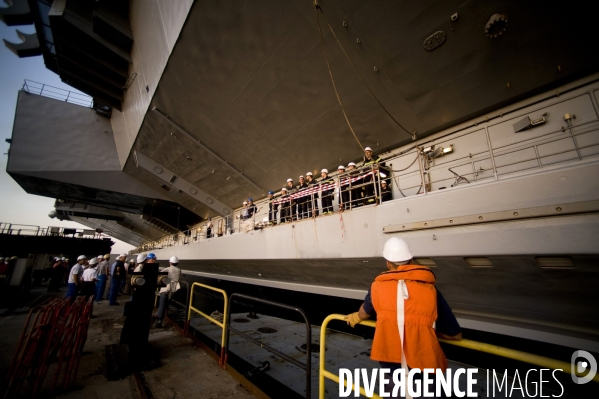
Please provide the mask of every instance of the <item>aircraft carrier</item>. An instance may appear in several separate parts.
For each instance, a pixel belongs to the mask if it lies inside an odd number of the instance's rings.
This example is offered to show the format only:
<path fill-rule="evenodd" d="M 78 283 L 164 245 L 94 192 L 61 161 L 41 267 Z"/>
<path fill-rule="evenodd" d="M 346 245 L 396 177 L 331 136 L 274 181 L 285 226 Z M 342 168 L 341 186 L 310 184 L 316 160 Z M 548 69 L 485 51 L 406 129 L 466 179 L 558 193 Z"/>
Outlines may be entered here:
<path fill-rule="evenodd" d="M 89 98 L 26 81 L 19 93 L 7 171 L 28 193 L 56 198 L 55 215 L 102 231 L 137 247 L 131 254 L 153 251 L 161 261 L 178 255 L 186 279 L 304 306 L 316 324 L 331 312 L 348 312 L 359 304 L 374 277 L 385 268 L 381 253 L 385 240 L 396 235 L 409 242 L 418 262 L 433 268 L 440 289 L 466 330 L 599 353 L 599 311 L 595 303 L 599 274 L 599 55 L 592 6 L 586 2 L 494 1 L 222 1 L 85 1 L 15 0 L 0 15 L 7 25 L 35 24 L 36 35 L 21 34 L 24 43 L 6 43 L 19 57 L 42 55 L 47 67 Z M 275 225 L 269 224 L 267 191 L 272 190 L 278 196 L 286 180 L 311 172 L 316 176 L 326 167 L 335 181 L 334 213 Z M 394 199 L 340 211 L 340 187 L 350 174 L 335 173 L 338 165 L 361 164 L 366 145 L 383 161 Z M 248 221 L 244 220 L 242 203 L 252 196 L 259 211 Z M 213 223 L 212 236 L 206 234 L 209 217 Z M 380 179 L 375 179 L 374 194 L 380 192 Z M 105 154 L 88 162 L 88 154 Z M 363 166 L 362 175 L 373 171 Z"/>

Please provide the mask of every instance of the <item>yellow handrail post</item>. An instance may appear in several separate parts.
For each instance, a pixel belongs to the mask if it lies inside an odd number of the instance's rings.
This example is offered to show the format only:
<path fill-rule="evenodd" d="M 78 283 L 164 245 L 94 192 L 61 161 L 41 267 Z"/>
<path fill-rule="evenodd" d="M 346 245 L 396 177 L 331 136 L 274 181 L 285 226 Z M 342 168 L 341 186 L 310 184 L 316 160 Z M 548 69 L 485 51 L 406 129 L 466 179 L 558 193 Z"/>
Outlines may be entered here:
<path fill-rule="evenodd" d="M 331 314 L 325 318 L 321 326 L 320 335 L 320 356 L 319 379 L 319 399 L 325 399 L 325 377 L 339 383 L 339 377 L 336 375 L 325 369 L 326 353 L 326 331 L 328 323 L 332 320 L 340 320 L 345 321 L 345 315 L 337 314 Z M 360 324 L 372 327 L 376 327 L 376 322 L 369 320 L 365 320 L 358 324 Z M 359 391 L 362 396 L 367 396 L 363 387 L 359 387 Z M 374 399 L 380 399 L 380 396 L 375 394 L 371 397 Z M 345 386 L 347 386 L 347 381 L 344 381 Z"/>
<path fill-rule="evenodd" d="M 190 298 L 188 309 L 187 319 L 185 328 L 185 332 L 187 334 L 190 322 L 192 310 L 213 323 L 222 328 L 221 345 L 221 352 L 218 365 L 224 369 L 227 361 L 227 357 L 225 343 L 225 337 L 229 308 L 227 293 L 224 290 L 200 283 L 194 282 L 191 287 Z M 193 301 L 194 289 L 196 286 L 205 288 L 222 294 L 224 299 L 223 322 L 218 321 L 200 310 L 193 307 Z"/>

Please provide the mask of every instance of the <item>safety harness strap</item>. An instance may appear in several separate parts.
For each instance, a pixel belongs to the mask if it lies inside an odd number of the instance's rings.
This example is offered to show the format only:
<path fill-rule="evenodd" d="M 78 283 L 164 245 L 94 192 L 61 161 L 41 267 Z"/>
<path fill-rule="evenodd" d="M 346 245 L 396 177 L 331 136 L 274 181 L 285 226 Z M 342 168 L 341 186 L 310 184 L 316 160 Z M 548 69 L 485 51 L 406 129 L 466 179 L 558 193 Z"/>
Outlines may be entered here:
<path fill-rule="evenodd" d="M 405 355 L 405 317 L 405 310 L 404 301 L 409 299 L 409 294 L 407 286 L 404 280 L 398 280 L 397 295 L 397 318 L 398 328 L 400 337 L 401 347 L 401 364 L 404 371 L 404 384 L 406 387 L 406 399 L 413 399 L 409 394 L 407 384 L 407 378 L 409 371 Z"/>

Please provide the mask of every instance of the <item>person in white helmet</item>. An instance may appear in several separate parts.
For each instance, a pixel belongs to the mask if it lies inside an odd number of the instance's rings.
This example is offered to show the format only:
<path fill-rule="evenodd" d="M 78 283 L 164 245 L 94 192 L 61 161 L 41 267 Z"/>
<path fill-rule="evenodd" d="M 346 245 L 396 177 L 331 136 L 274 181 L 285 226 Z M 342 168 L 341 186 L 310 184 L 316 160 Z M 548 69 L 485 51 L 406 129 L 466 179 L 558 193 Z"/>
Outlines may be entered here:
<path fill-rule="evenodd" d="M 109 306 L 114 306 L 121 305 L 117 301 L 117 297 L 121 288 L 124 284 L 126 277 L 126 271 L 124 263 L 126 259 L 127 255 L 123 253 L 118 256 L 112 267 L 109 293 L 108 297 L 109 301 Z"/>
<path fill-rule="evenodd" d="M 340 187 L 339 188 L 339 211 L 341 212 L 344 210 L 349 209 L 349 189 L 347 175 L 345 174 L 346 170 L 345 165 L 339 165 L 337 171 L 338 171 L 339 183 Z"/>
<path fill-rule="evenodd" d="M 248 208 L 248 204 L 247 201 L 244 201 L 242 205 L 243 205 L 243 208 L 240 215 L 242 220 L 245 220 L 249 218 L 250 217 Z"/>
<path fill-rule="evenodd" d="M 109 264 L 110 254 L 106 254 L 98 257 L 99 262 L 97 266 L 97 276 L 96 293 L 95 300 L 99 303 L 103 302 L 108 275 Z"/>
<path fill-rule="evenodd" d="M 292 178 L 288 178 L 286 184 L 287 194 L 289 197 L 287 217 L 291 221 L 297 220 L 297 206 L 298 202 L 295 198 L 291 198 L 291 196 L 297 193 L 297 189 L 294 183 Z"/>
<path fill-rule="evenodd" d="M 288 193 L 288 189 L 284 186 L 281 190 L 280 202 L 278 206 L 280 219 L 280 224 L 285 223 L 290 220 L 289 218 L 290 206 Z"/>
<path fill-rule="evenodd" d="M 168 272 L 168 278 L 169 282 L 163 287 L 160 290 L 159 304 L 157 316 L 157 322 L 155 327 L 159 328 L 163 328 L 162 322 L 166 313 L 170 299 L 180 288 L 180 284 L 179 282 L 181 271 L 178 267 L 179 260 L 176 256 L 172 256 L 169 260 L 169 267 L 162 269 L 161 272 Z"/>
<path fill-rule="evenodd" d="M 297 217 L 299 219 L 308 218 L 308 203 L 309 197 L 303 196 L 298 198 L 297 202 L 298 206 L 298 213 Z M 303 175 L 299 175 L 299 183 L 297 187 L 298 193 L 303 195 L 308 187 L 308 185 Z"/>
<path fill-rule="evenodd" d="M 83 284 L 81 290 L 81 294 L 85 296 L 95 296 L 96 292 L 96 283 L 98 275 L 97 272 L 98 258 L 92 258 L 89 262 L 89 267 L 83 271 L 82 278 Z"/>
<path fill-rule="evenodd" d="M 309 217 L 314 217 L 318 216 L 317 194 L 313 192 L 316 184 L 315 178 L 314 180 L 312 172 L 307 172 L 305 176 L 306 176 L 306 183 L 312 192 L 308 198 L 307 206 L 307 210 Z"/>
<path fill-rule="evenodd" d="M 73 266 L 69 272 L 68 282 L 67 286 L 68 286 L 65 298 L 69 298 L 74 301 L 78 291 L 82 282 L 81 278 L 83 273 L 83 266 L 87 261 L 87 257 L 84 255 L 80 255 L 77 259 L 77 263 Z"/>
<path fill-rule="evenodd" d="M 362 187 L 354 187 L 359 186 L 362 182 L 358 180 L 354 182 L 350 181 L 348 185 L 348 193 L 349 201 L 348 208 L 351 209 L 362 205 Z M 353 162 L 349 162 L 345 171 L 348 172 L 348 178 L 350 179 L 354 178 L 359 175 L 360 172 L 356 169 L 356 164 Z"/>
<path fill-rule="evenodd" d="M 392 237 L 384 245 L 383 254 L 388 270 L 377 277 L 371 286 L 359 311 L 345 316 L 347 323 L 352 327 L 376 314 L 377 322 L 371 353 L 371 359 L 380 362 L 382 368 L 389 368 L 392 372 L 403 367 L 406 377 L 408 368 L 428 368 L 446 370 L 447 361 L 436 337 L 452 340 L 462 340 L 461 329 L 448 304 L 435 286 L 435 276 L 429 268 L 414 263 L 411 248 L 402 238 Z"/>
<path fill-rule="evenodd" d="M 366 147 L 364 151 L 365 152 L 363 166 L 370 166 L 364 170 L 365 175 L 363 179 L 364 186 L 362 188 L 364 196 L 363 203 L 366 205 L 375 204 L 377 201 L 377 194 L 378 188 L 376 187 L 380 178 L 379 173 L 379 168 L 385 164 L 379 156 L 373 156 L 373 152 L 370 147 Z M 373 184 L 366 184 L 371 182 Z M 374 176 L 370 173 L 373 172 Z"/>
<path fill-rule="evenodd" d="M 332 185 L 333 181 L 328 175 L 328 169 L 321 169 L 321 176 L 322 178 L 320 182 L 321 186 L 321 192 L 320 196 L 321 198 L 322 214 L 324 215 L 333 213 L 333 199 L 334 189 L 329 185 Z"/>

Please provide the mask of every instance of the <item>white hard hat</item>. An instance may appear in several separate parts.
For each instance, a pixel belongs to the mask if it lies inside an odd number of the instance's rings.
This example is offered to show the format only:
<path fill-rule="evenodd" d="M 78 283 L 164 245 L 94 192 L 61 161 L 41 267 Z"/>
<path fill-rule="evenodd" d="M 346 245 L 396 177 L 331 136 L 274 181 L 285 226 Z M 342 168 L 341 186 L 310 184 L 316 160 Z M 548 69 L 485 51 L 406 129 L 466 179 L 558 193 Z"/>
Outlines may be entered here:
<path fill-rule="evenodd" d="M 287 188 L 283 187 L 282 190 L 283 191 L 288 191 Z"/>
<path fill-rule="evenodd" d="M 127 255 L 128 254 L 123 253 L 118 256 L 120 257 L 125 257 L 126 259 Z"/>
<path fill-rule="evenodd" d="M 4 257 L 0 257 L 0 261 L 6 259 Z"/>
<path fill-rule="evenodd" d="M 245 201 L 244 200 L 243 205 L 247 205 L 247 202 Z"/>
<path fill-rule="evenodd" d="M 384 245 L 383 252 L 383 256 L 387 261 L 394 262 L 402 262 L 407 261 L 413 258 L 411 250 L 408 244 L 402 239 L 398 237 L 391 237 Z"/>
<path fill-rule="evenodd" d="M 371 151 L 372 153 L 372 149 L 369 147 L 367 147 L 363 150 L 366 151 Z"/>
<path fill-rule="evenodd" d="M 288 182 L 293 182 L 293 179 L 292 178 L 288 178 L 287 181 Z"/>
<path fill-rule="evenodd" d="M 302 175 L 300 175 L 299 178 L 302 179 L 305 177 Z"/>
<path fill-rule="evenodd" d="M 89 262 L 90 265 L 94 265 L 98 263 L 98 259 L 94 257 L 95 258 L 92 258 Z"/>
<path fill-rule="evenodd" d="M 59 257 L 55 257 L 54 260 L 57 261 L 61 259 Z"/>
<path fill-rule="evenodd" d="M 146 260 L 147 256 L 147 254 L 146 253 L 142 253 L 138 255 L 136 259 L 136 263 L 142 263 Z"/>
<path fill-rule="evenodd" d="M 78 255 L 77 261 L 81 260 L 85 260 L 88 258 L 84 255 L 80 255 L 79 257 Z"/>
<path fill-rule="evenodd" d="M 348 164 L 348 168 L 350 166 L 355 166 L 357 165 L 353 162 L 349 162 Z"/>
<path fill-rule="evenodd" d="M 169 259 L 169 263 L 179 263 L 179 259 L 175 256 L 173 256 Z"/>
<path fill-rule="evenodd" d="M 323 169 L 322 168 L 321 173 L 327 173 L 328 175 L 328 170 L 327 169 Z"/>
<path fill-rule="evenodd" d="M 313 173 L 312 172 L 308 172 L 307 171 L 306 176 L 313 176 Z"/>
<path fill-rule="evenodd" d="M 65 261 L 66 259 L 67 258 L 63 257 L 62 256 L 61 261 Z"/>
<path fill-rule="evenodd" d="M 341 165 L 339 167 L 338 165 L 338 170 L 345 170 L 345 166 Z"/>

